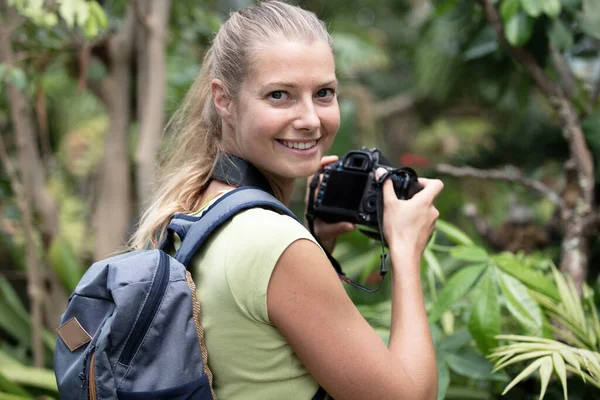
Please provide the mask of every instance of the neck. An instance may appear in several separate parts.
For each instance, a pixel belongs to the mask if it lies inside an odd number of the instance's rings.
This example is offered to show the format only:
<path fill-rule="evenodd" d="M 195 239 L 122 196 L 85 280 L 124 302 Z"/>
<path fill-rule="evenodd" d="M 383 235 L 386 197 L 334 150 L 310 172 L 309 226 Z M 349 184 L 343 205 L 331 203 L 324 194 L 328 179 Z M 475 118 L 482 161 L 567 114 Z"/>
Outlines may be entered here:
<path fill-rule="evenodd" d="M 291 205 L 290 204 L 291 198 L 294 187 L 294 179 L 276 179 L 270 176 L 263 171 L 260 171 L 266 178 L 272 188 L 275 195 L 281 202 L 287 206 Z"/>

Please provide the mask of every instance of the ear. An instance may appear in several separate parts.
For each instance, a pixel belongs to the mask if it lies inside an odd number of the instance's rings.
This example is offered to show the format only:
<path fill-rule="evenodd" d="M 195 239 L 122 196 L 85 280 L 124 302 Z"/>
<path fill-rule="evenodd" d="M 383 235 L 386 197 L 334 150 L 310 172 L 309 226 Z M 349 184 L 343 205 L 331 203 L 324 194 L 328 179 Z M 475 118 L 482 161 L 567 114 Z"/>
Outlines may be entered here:
<path fill-rule="evenodd" d="M 218 114 L 222 119 L 226 121 L 230 121 L 232 117 L 233 111 L 233 103 L 231 98 L 227 92 L 224 85 L 222 81 L 218 79 L 214 79 L 211 83 L 211 89 L 213 101 Z"/>

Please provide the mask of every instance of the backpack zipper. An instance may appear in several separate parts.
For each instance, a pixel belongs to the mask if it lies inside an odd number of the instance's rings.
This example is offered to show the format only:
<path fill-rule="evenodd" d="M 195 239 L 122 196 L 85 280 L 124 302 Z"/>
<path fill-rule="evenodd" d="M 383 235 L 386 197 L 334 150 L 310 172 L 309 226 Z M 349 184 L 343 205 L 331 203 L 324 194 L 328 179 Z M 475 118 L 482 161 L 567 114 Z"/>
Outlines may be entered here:
<path fill-rule="evenodd" d="M 137 322 L 134 327 L 130 336 L 126 343 L 119 359 L 119 363 L 126 365 L 130 364 L 145 335 L 153 319 L 165 293 L 167 288 L 170 276 L 170 265 L 168 257 L 166 253 L 159 251 L 159 259 L 158 268 L 153 281 L 149 294 L 141 312 Z"/>
<path fill-rule="evenodd" d="M 95 360 L 95 352 L 92 352 L 91 358 L 90 359 L 90 363 L 88 371 L 88 388 L 89 400 L 96 400 L 97 398 L 96 388 L 95 375 L 94 358 Z"/>

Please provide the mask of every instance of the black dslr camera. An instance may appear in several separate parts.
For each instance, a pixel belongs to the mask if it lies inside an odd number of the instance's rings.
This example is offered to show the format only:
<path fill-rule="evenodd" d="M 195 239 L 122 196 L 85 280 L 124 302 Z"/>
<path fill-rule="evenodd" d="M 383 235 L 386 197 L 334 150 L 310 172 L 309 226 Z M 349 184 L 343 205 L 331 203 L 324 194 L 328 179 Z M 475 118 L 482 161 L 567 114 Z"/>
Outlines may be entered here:
<path fill-rule="evenodd" d="M 374 148 L 368 149 L 364 146 L 362 149 L 349 151 L 344 157 L 337 162 L 327 166 L 321 171 L 322 177 L 314 203 L 309 209 L 309 214 L 328 222 L 335 222 L 348 221 L 362 226 L 367 229 L 364 233 L 377 239 L 379 235 L 379 230 L 377 214 L 379 190 L 376 175 L 377 168 L 381 167 L 387 170 L 393 183 L 394 188 L 397 198 L 406 200 L 422 189 L 415 171 L 409 167 L 392 168 L 381 152 Z"/>

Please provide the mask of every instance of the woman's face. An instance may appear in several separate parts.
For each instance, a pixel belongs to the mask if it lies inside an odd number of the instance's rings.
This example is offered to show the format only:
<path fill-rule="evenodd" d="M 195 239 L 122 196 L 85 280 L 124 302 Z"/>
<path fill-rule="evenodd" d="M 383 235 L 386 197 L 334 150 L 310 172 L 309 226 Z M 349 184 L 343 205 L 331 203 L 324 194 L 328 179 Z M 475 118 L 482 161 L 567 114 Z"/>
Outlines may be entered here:
<path fill-rule="evenodd" d="M 229 122 L 233 131 L 227 147 L 235 147 L 227 150 L 237 153 L 257 167 L 268 177 L 278 183 L 284 184 L 294 178 L 310 176 L 320 168 L 320 160 L 327 152 L 339 127 L 340 119 L 337 97 L 337 84 L 333 54 L 328 44 L 323 41 L 308 43 L 282 39 L 262 46 L 252 54 L 249 74 L 242 84 Z"/>

